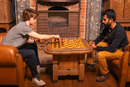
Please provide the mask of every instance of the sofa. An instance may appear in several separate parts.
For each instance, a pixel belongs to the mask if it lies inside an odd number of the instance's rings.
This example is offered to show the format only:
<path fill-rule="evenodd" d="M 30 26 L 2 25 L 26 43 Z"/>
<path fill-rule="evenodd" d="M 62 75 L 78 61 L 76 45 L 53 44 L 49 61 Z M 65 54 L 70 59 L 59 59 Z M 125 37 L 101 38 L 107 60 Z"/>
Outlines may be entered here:
<path fill-rule="evenodd" d="M 108 61 L 108 66 L 109 66 L 111 71 L 118 77 L 118 86 L 116 87 L 125 87 L 126 83 L 129 82 L 130 82 L 130 38 L 129 34 L 130 36 L 130 31 L 127 31 L 129 32 L 125 32 L 127 33 L 127 38 L 128 36 L 129 43 L 125 48 L 124 54 L 123 55 L 121 59 L 122 60 L 118 60 Z"/>
<path fill-rule="evenodd" d="M 18 49 L 16 47 L 7 45 L 1 45 L 1 43 L 3 39 L 6 34 L 7 33 L 0 33 L 0 85 L 18 85 L 18 87 L 25 87 L 24 81 L 25 71 L 25 66 L 26 66 L 25 62 L 23 62 L 22 56 L 18 53 Z"/>

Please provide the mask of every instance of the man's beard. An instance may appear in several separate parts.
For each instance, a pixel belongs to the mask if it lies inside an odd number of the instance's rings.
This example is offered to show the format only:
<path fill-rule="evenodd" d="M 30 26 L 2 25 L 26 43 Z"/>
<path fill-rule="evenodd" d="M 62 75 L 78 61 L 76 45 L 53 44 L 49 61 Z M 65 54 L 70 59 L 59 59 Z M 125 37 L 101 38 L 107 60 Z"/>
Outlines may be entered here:
<path fill-rule="evenodd" d="M 111 24 L 112 23 L 106 23 L 108 24 L 104 24 L 104 26 L 110 28 Z"/>

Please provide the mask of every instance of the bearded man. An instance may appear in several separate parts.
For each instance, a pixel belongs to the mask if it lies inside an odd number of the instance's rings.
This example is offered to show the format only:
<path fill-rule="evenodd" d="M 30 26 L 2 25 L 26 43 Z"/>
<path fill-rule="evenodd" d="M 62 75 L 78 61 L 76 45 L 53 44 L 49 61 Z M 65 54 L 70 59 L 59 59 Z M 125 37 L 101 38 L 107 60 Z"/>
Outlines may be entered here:
<path fill-rule="evenodd" d="M 104 11 L 102 15 L 103 17 L 102 23 L 104 24 L 104 27 L 101 32 L 99 36 L 90 44 L 93 49 L 97 51 L 97 62 L 100 75 L 97 77 L 96 81 L 98 82 L 102 82 L 108 80 L 110 77 L 108 68 L 107 64 L 107 60 L 112 60 L 110 61 L 115 60 L 121 58 L 121 57 L 123 54 L 125 47 L 129 42 L 128 43 L 127 36 L 125 30 L 120 24 L 116 22 L 116 14 L 114 10 L 112 9 L 106 9 L 108 10 Z M 93 59 L 94 55 L 93 57 L 93 51 L 92 53 L 88 55 L 87 59 L 87 63 L 88 65 L 92 65 L 93 63 L 94 57 Z"/>

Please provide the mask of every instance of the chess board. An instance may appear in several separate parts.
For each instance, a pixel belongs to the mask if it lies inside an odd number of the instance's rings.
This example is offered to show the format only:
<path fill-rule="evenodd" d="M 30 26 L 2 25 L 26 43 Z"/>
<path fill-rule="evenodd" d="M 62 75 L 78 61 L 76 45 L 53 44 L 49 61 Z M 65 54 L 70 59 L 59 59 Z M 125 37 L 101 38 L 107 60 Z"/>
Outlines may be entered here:
<path fill-rule="evenodd" d="M 68 49 L 71 48 L 69 49 L 74 48 L 86 48 L 83 43 L 81 39 L 79 38 L 61 38 L 61 40 L 60 41 L 55 39 L 52 39 L 52 49 Z"/>
<path fill-rule="evenodd" d="M 80 38 L 74 37 L 69 37 L 65 38 L 61 38 L 60 42 L 59 40 L 52 39 L 51 42 L 46 45 L 45 49 L 44 49 L 46 53 L 51 54 L 59 55 L 72 54 L 82 54 L 91 52 L 93 50 L 90 46 L 86 40 Z"/>

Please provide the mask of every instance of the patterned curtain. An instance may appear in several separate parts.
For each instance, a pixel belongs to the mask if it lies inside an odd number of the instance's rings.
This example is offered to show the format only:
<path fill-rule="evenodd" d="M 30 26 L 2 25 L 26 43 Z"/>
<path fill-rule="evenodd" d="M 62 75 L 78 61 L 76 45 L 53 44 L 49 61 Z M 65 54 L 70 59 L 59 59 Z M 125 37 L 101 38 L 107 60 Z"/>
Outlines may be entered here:
<path fill-rule="evenodd" d="M 29 8 L 30 6 L 30 0 L 15 0 L 15 8 L 16 20 L 16 24 L 20 22 L 21 20 L 22 22 L 22 13 L 25 8 Z"/>

